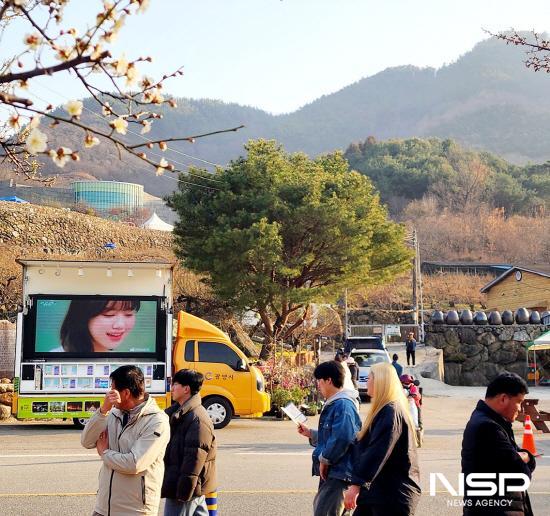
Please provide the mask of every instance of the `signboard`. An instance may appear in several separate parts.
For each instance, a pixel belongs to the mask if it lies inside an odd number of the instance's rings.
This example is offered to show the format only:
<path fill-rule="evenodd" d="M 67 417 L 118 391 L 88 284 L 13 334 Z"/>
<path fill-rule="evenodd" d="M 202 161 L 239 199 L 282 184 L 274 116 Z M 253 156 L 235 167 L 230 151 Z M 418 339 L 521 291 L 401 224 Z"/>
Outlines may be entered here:
<path fill-rule="evenodd" d="M 390 336 L 401 336 L 401 334 L 400 325 L 386 325 L 385 328 L 385 335 Z"/>
<path fill-rule="evenodd" d="M 383 326 L 379 325 L 381 326 L 372 326 L 372 334 L 375 335 L 383 335 Z"/>

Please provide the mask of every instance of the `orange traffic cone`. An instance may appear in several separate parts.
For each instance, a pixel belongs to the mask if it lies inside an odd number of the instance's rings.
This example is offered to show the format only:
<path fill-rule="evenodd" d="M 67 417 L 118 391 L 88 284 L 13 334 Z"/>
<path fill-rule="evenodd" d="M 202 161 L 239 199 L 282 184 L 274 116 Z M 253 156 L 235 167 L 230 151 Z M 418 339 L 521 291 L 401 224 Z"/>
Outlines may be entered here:
<path fill-rule="evenodd" d="M 522 444 L 522 448 L 529 451 L 534 455 L 538 455 L 537 454 L 534 437 L 530 415 L 526 415 L 524 423 L 524 431 Z"/>

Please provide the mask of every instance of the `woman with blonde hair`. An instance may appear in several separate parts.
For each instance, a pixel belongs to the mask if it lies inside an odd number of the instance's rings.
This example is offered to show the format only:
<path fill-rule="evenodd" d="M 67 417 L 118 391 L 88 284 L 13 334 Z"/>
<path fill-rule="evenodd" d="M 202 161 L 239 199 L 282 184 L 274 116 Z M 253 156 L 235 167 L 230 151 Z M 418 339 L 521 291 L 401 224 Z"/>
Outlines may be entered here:
<path fill-rule="evenodd" d="M 371 399 L 371 409 L 357 435 L 357 439 L 354 446 L 351 484 L 345 495 L 345 509 L 355 509 L 354 516 L 410 516 L 414 514 L 421 492 L 419 485 L 420 480 L 416 448 L 415 426 L 410 413 L 408 403 L 395 369 L 389 362 L 372 365 L 367 382 L 367 392 Z"/>

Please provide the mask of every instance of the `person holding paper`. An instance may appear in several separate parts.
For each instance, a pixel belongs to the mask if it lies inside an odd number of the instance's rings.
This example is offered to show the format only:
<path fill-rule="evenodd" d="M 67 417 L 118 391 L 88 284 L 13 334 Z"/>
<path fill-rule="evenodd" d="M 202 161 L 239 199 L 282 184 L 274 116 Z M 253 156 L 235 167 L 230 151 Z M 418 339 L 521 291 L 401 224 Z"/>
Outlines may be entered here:
<path fill-rule="evenodd" d="M 320 476 L 319 488 L 313 502 L 314 516 L 341 516 L 344 511 L 344 493 L 348 486 L 351 476 L 351 465 L 350 448 L 356 434 L 361 426 L 361 422 L 353 394 L 343 388 L 345 373 L 341 363 L 335 361 L 323 362 L 315 369 L 314 373 L 319 391 L 326 401 L 320 416 L 318 430 L 311 429 L 301 422 L 298 426 L 298 432 L 302 435 L 309 438 L 310 444 L 315 447 L 312 456 L 312 474 Z"/>

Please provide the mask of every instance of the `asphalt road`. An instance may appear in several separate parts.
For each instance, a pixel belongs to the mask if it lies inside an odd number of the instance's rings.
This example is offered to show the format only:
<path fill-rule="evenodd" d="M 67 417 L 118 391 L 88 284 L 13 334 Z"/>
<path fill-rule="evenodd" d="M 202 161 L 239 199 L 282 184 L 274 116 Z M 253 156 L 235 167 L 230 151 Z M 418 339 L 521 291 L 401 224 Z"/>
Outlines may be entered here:
<path fill-rule="evenodd" d="M 310 449 L 305 439 L 298 435 L 294 425 L 288 421 L 252 420 L 234 420 L 227 428 L 217 433 L 218 443 L 219 515 L 276 515 L 287 516 L 311 514 L 311 505 L 317 481 L 310 476 Z M 0 514 L 5 516 L 18 515 L 90 515 L 93 507 L 100 461 L 94 452 L 80 448 L 78 431 L 67 423 L 2 423 L 0 427 Z M 442 472 L 454 484 L 460 469 L 459 459 L 462 429 L 475 403 L 472 399 L 448 398 L 427 398 L 424 406 L 425 444 L 419 451 L 422 479 L 423 494 L 417 514 L 459 515 L 462 510 L 452 506 L 455 499 L 441 492 L 435 497 L 429 496 L 429 472 Z M 536 515 L 548 514 L 547 509 L 550 505 L 550 457 L 550 434 L 537 434 L 537 447 L 547 456 L 540 459 L 530 491 Z M 316 418 L 310 418 L 312 427 L 316 422 Z M 369 409 L 364 405 L 362 409 L 363 414 Z"/>

